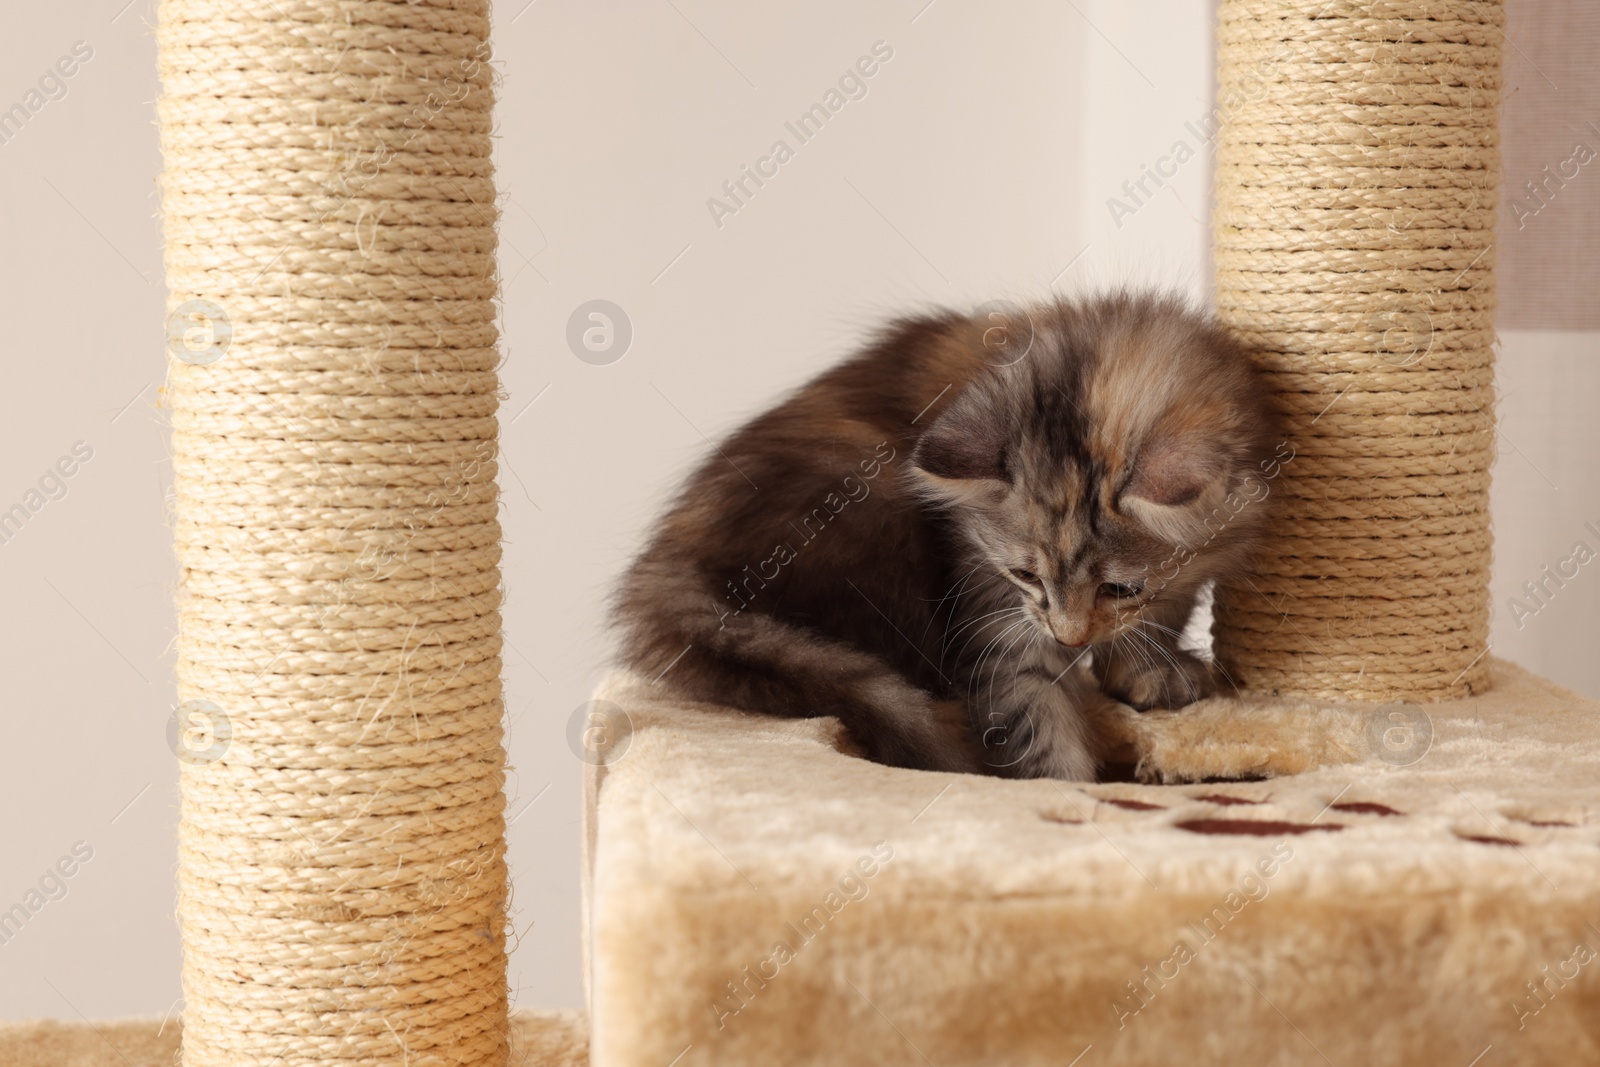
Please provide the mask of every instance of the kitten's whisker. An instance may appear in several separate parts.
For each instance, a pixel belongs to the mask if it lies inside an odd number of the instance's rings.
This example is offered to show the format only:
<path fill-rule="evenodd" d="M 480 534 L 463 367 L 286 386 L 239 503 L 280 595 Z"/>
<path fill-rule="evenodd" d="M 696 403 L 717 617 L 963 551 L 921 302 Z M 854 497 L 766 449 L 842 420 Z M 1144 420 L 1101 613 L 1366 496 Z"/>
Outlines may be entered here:
<path fill-rule="evenodd" d="M 981 678 L 978 668 L 987 652 L 1003 636 L 1004 630 L 1001 635 L 990 638 L 980 651 L 973 668 L 969 673 L 969 694 L 975 698 L 977 688 L 981 683 Z M 962 652 L 958 658 L 958 662 L 964 661 L 965 650 L 976 637 L 976 632 L 963 647 Z"/>
<path fill-rule="evenodd" d="M 1147 651 L 1141 645 L 1130 642 L 1125 646 L 1125 651 L 1133 656 L 1139 663 L 1142 671 L 1154 672 L 1158 669 L 1156 664 Z M 1123 632 L 1122 637 L 1137 633 L 1136 629 Z"/>
<path fill-rule="evenodd" d="M 1137 627 L 1129 631 L 1129 632 L 1137 635 L 1149 648 L 1153 650 L 1166 660 L 1175 670 L 1181 671 L 1181 666 L 1175 656 L 1161 643 Z"/>
<path fill-rule="evenodd" d="M 1137 638 L 1144 643 L 1156 649 L 1164 651 L 1161 647 L 1161 643 L 1149 633 L 1145 629 L 1142 625 L 1135 625 L 1127 629 L 1126 633 Z"/>
<path fill-rule="evenodd" d="M 946 635 L 944 650 L 948 650 L 950 640 L 966 628 L 996 616 L 1004 616 L 1012 614 L 1025 615 L 1025 607 L 1018 606 L 1013 608 L 1001 609 L 965 623 L 955 631 Z M 956 658 L 959 663 L 972 641 L 985 631 L 980 628 L 970 635 Z M 985 624 L 991 626 L 1000 625 L 998 620 Z"/>
<path fill-rule="evenodd" d="M 1024 662 L 1032 651 L 1034 646 L 1041 636 L 1040 632 L 1035 630 L 1030 636 L 1022 651 L 1016 658 L 1013 675 L 1013 682 L 1016 683 L 1020 677 L 1020 670 Z"/>
<path fill-rule="evenodd" d="M 1209 662 L 1211 667 L 1221 674 L 1224 679 L 1234 691 L 1235 695 L 1239 695 L 1241 691 L 1237 682 L 1213 655 Z"/>
<path fill-rule="evenodd" d="M 1141 619 L 1140 625 L 1162 632 L 1172 635 L 1176 639 L 1180 639 L 1185 636 L 1183 632 L 1172 627 L 1155 620 L 1147 619 Z"/>
<path fill-rule="evenodd" d="M 968 620 L 952 631 L 947 631 L 946 637 L 954 637 L 968 627 L 994 616 L 1009 612 L 1019 612 L 1024 610 L 1024 605 L 1016 605 L 1009 607 L 1003 608 L 980 615 Z"/>
<path fill-rule="evenodd" d="M 995 647 L 1016 629 L 1029 625 L 1029 621 L 1024 619 L 1009 625 L 995 638 L 987 644 L 975 663 L 973 674 L 975 681 L 981 684 L 983 673 L 983 665 Z M 990 693 L 992 699 L 993 677 L 994 672 L 990 671 Z"/>
<path fill-rule="evenodd" d="M 1010 657 L 1011 651 L 1015 646 L 1017 641 L 1022 639 L 1023 633 L 1016 636 L 999 656 L 1002 665 L 1005 660 Z M 992 706 L 994 699 L 994 686 L 999 669 L 990 671 L 989 682 L 989 699 Z M 1036 629 L 1031 636 L 1037 637 Z"/>
<path fill-rule="evenodd" d="M 955 629 L 946 632 L 945 637 L 946 644 L 967 628 L 983 622 L 994 617 L 1009 613 L 1019 613 L 1025 610 L 1021 604 L 1013 607 L 998 609 L 970 619 L 963 623 Z"/>
<path fill-rule="evenodd" d="M 977 660 L 974 667 L 975 673 L 981 673 L 984 663 L 989 657 L 993 650 L 997 646 L 1015 631 L 1029 625 L 1029 620 L 1023 619 L 1009 624 L 991 641 L 986 645 Z"/>
<path fill-rule="evenodd" d="M 1139 647 L 1142 659 L 1151 673 L 1159 675 L 1163 673 L 1161 664 L 1152 653 L 1152 648 L 1149 644 L 1149 639 L 1141 634 L 1136 635 L 1142 640 L 1133 647 Z"/>
<path fill-rule="evenodd" d="M 946 594 L 936 602 L 919 641 L 925 641 L 928 633 L 947 601 L 951 603 L 950 614 L 953 622 L 956 603 L 964 593 L 966 585 L 982 566 L 981 563 L 975 566 L 956 582 Z M 927 602 L 925 598 L 918 598 Z"/>
<path fill-rule="evenodd" d="M 1126 633 L 1115 636 L 1111 643 L 1114 651 L 1121 657 L 1131 659 L 1138 663 L 1141 670 L 1145 668 L 1146 662 L 1138 648 L 1130 642 L 1124 641 Z"/>
<path fill-rule="evenodd" d="M 976 631 L 969 637 L 955 657 L 953 669 L 966 669 L 962 665 L 971 665 L 971 670 L 976 670 L 976 664 L 981 663 L 990 645 L 997 640 L 1015 623 L 1011 623 L 997 635 L 996 631 L 987 629 Z M 971 644 L 980 636 L 986 637 L 986 643 L 975 657 L 969 657 L 967 652 Z M 996 622 L 994 626 L 999 626 L 1000 622 Z"/>
<path fill-rule="evenodd" d="M 1012 658 L 1011 653 L 1017 642 L 1027 636 L 1030 644 L 1038 635 L 1038 631 L 1031 627 L 1024 629 L 1023 633 L 1014 638 L 1001 655 L 1002 665 L 1004 660 Z M 1020 668 L 1020 664 L 1021 656 L 1017 657 L 1017 668 Z"/>
<path fill-rule="evenodd" d="M 975 566 L 954 582 L 946 593 L 935 601 L 930 601 L 926 598 L 917 598 L 927 602 L 932 602 L 941 605 L 951 597 L 959 587 L 965 584 L 980 567 Z"/>
<path fill-rule="evenodd" d="M 1145 625 L 1160 632 L 1170 635 L 1173 639 L 1172 648 L 1182 651 L 1180 643 L 1186 634 L 1172 627 L 1153 620 L 1145 620 Z M 1214 655 L 1209 662 L 1237 692 L 1238 688 L 1237 684 L 1226 669 L 1217 664 Z"/>
<path fill-rule="evenodd" d="M 926 598 L 916 598 L 923 601 L 942 605 L 948 600 L 956 599 L 965 594 L 966 590 L 956 591 L 958 587 L 964 587 L 978 571 L 990 565 L 986 561 L 975 566 L 953 585 L 950 591 L 936 601 L 931 601 Z M 986 577 L 981 585 L 1001 577 L 999 573 L 992 573 Z"/>

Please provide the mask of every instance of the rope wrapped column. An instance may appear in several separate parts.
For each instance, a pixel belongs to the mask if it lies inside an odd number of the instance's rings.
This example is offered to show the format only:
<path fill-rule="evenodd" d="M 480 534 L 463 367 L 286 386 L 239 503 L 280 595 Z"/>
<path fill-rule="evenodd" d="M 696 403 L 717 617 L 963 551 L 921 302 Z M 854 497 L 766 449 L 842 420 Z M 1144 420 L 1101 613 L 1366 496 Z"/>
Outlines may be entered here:
<path fill-rule="evenodd" d="M 497 446 L 496 204 L 492 170 L 488 0 L 161 0 L 158 25 L 169 339 L 175 537 L 179 568 L 178 710 L 169 736 L 182 762 L 177 911 L 183 947 L 183 1062 L 189 1066 L 504 1064 L 506 1057 L 506 929 Z"/>
<path fill-rule="evenodd" d="M 1272 528 L 1254 574 L 1217 589 L 1215 642 L 1218 661 L 1242 687 L 1287 695 L 1374 700 L 1431 700 L 1463 696 L 1487 685 L 1490 540 L 1487 487 L 1493 451 L 1493 230 L 1500 164 L 1497 135 L 1503 16 L 1500 0 L 1221 0 L 1218 37 L 1219 119 L 1214 219 L 1216 304 L 1222 321 L 1257 349 L 1284 421 L 1286 460 L 1271 479 Z"/>

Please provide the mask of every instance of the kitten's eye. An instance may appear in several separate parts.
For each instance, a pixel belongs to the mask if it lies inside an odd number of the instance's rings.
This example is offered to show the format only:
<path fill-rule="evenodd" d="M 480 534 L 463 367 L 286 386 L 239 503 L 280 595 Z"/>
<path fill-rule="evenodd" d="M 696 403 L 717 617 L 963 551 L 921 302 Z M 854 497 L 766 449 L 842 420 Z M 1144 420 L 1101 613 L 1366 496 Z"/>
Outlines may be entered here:
<path fill-rule="evenodd" d="M 1010 575 L 1022 583 L 1033 585 L 1042 585 L 1042 581 L 1037 574 L 1031 571 L 1020 568 L 1010 568 Z"/>
<path fill-rule="evenodd" d="M 1134 584 L 1129 584 L 1106 582 L 1099 587 L 1099 595 L 1119 599 L 1125 599 L 1135 597 L 1142 591 L 1143 587 L 1142 583 Z"/>

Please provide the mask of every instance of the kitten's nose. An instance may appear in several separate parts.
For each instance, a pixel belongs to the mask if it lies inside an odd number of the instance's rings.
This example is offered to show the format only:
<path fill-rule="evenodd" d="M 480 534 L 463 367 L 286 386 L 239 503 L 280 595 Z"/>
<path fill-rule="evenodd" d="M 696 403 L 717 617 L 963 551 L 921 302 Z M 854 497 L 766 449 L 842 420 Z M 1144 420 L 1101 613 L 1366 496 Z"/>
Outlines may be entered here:
<path fill-rule="evenodd" d="M 1057 639 L 1060 644 L 1066 647 L 1076 649 L 1084 647 L 1088 642 L 1087 634 L 1080 633 L 1072 636 L 1072 638 L 1058 636 Z"/>

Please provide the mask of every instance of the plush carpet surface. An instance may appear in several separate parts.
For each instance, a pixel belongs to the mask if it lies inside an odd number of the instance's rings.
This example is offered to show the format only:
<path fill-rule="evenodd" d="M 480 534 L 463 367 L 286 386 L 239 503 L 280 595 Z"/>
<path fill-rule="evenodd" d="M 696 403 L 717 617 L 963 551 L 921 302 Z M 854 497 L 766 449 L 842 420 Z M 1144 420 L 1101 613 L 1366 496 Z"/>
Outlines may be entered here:
<path fill-rule="evenodd" d="M 1478 698 L 1420 708 L 1214 700 L 1175 713 L 1121 714 L 1102 725 L 1123 743 L 1126 780 L 1089 785 L 905 772 L 854 757 L 836 720 L 776 721 L 686 702 L 636 677 L 613 676 L 598 695 L 632 726 L 617 732 L 588 779 L 585 947 L 598 1067 L 694 1067 L 698 1064 L 960 1065 L 1271 1064 L 1475 1065 L 1600 1063 L 1600 705 L 1497 661 L 1494 688 Z M 0 1067 L 143 1067 L 176 1062 L 178 1019 L 0 1023 Z M 573 1067 L 590 1062 L 590 1027 L 578 1012 L 515 1013 L 511 1035 L 514 1067 Z"/>
<path fill-rule="evenodd" d="M 1083 1064 L 1479 1064 L 1600 1063 L 1600 705 L 1499 661 L 1489 693 L 1444 705 L 1386 706 L 1211 700 L 1174 713 L 1119 713 L 1104 726 L 1124 744 L 1125 780 L 1087 785 L 913 772 L 876 766 L 849 754 L 837 720 L 772 721 L 678 699 L 665 686 L 618 674 L 602 686 L 596 708 L 632 726 L 613 734 L 587 785 L 586 953 L 595 1064 L 601 1067 L 694 1067 L 712 1064 Z"/>
<path fill-rule="evenodd" d="M 0 1067 L 172 1067 L 177 1061 L 182 1026 L 178 1019 L 135 1018 L 90 1021 L 48 1021 L 0 1022 Z M 581 1012 L 571 1011 L 513 1012 L 510 1031 L 511 1067 L 582 1067 L 588 1063 L 587 1027 Z"/>

